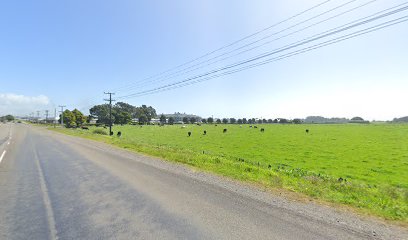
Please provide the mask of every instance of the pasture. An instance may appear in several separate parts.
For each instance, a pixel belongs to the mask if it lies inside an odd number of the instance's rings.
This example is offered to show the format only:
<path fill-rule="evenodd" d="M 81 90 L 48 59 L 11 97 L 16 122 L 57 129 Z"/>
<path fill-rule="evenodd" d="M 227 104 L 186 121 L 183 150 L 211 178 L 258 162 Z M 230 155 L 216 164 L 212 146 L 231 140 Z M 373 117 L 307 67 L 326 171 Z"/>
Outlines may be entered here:
<path fill-rule="evenodd" d="M 261 124 L 256 128 L 250 128 L 248 124 L 241 125 L 205 124 L 200 126 L 189 124 L 182 129 L 181 125 L 165 126 L 114 126 L 113 131 L 123 133 L 119 139 L 116 135 L 112 137 L 91 133 L 97 127 L 92 127 L 88 130 L 72 129 L 56 129 L 60 132 L 106 142 L 110 144 L 177 162 L 181 162 L 200 169 L 236 179 L 253 183 L 272 189 L 284 189 L 306 195 L 313 198 L 337 204 L 350 206 L 361 212 L 407 223 L 408 219 L 408 125 L 386 124 L 303 125 Z M 265 131 L 261 132 L 262 127 Z"/>

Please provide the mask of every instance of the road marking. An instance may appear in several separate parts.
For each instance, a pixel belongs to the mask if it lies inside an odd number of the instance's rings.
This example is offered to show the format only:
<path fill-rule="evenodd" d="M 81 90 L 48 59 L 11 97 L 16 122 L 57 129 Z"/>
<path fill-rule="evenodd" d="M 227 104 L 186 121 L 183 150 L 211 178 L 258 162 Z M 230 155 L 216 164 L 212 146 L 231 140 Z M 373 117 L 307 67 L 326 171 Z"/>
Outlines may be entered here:
<path fill-rule="evenodd" d="M 4 150 L 0 158 L 0 163 L 1 163 L 3 159 L 6 152 L 6 150 Z"/>
<path fill-rule="evenodd" d="M 58 239 L 58 237 L 56 227 L 55 219 L 49 195 L 43 171 L 40 162 L 38 154 L 34 148 L 34 156 L 37 167 L 37 169 L 39 173 L 40 186 L 43 197 L 43 202 L 45 206 L 47 215 L 48 225 L 50 233 L 50 239 Z"/>

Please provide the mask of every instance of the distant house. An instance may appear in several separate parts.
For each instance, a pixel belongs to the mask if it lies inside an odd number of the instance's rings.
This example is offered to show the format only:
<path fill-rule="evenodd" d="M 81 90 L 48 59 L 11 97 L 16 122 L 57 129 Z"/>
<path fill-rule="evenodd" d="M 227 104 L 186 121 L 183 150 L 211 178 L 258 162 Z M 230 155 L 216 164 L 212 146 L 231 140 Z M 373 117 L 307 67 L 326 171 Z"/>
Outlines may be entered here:
<path fill-rule="evenodd" d="M 98 120 L 98 118 L 93 118 L 91 119 L 90 119 L 89 123 L 92 124 L 96 124 Z"/>
<path fill-rule="evenodd" d="M 150 124 L 156 124 L 160 123 L 160 119 L 156 118 L 152 118 L 150 121 Z"/>

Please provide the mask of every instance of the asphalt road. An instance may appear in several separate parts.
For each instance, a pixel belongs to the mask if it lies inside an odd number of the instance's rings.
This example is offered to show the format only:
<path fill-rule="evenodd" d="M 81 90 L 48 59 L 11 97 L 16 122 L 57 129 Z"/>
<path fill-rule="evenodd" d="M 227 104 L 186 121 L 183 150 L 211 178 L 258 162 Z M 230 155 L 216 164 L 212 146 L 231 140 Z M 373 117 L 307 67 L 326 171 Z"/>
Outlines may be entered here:
<path fill-rule="evenodd" d="M 5 151 L 0 163 L 0 239 L 253 239 L 341 239 L 406 238 L 406 230 L 360 219 L 323 207 L 307 204 L 291 202 L 256 189 L 170 163 L 117 149 L 103 144 L 63 135 L 23 124 L 1 124 L 0 129 L 0 155 Z"/>

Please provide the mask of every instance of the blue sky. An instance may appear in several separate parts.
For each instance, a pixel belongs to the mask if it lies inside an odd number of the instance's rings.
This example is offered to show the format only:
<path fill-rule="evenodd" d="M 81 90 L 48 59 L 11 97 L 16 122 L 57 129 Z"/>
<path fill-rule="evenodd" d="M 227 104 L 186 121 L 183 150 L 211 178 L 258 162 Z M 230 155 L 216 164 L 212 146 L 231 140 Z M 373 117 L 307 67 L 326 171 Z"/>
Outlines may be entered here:
<path fill-rule="evenodd" d="M 53 110 L 56 105 L 67 105 L 69 109 L 78 108 L 86 112 L 90 105 L 102 103 L 103 91 L 115 91 L 117 97 L 150 89 L 174 82 L 272 50 L 404 2 L 389 0 L 355 0 L 340 8 L 339 6 L 350 1 L 333 0 L 313 10 L 225 50 L 231 50 L 241 45 L 298 24 L 277 37 L 361 5 L 368 5 L 306 30 L 281 39 L 243 54 L 166 80 L 153 78 L 157 81 L 150 85 L 129 88 L 146 78 L 186 62 L 285 19 L 324 1 L 312 0 L 279 0 L 275 1 L 261 0 L 246 1 L 242 0 L 170 1 L 92 1 L 81 0 L 59 1 L 2 1 L 0 8 L 0 115 L 9 113 L 25 115 L 35 111 Z M 185 112 L 197 114 L 204 117 L 236 117 L 291 118 L 318 115 L 329 117 L 347 117 L 360 116 L 372 120 L 385 120 L 408 115 L 406 100 L 408 89 L 408 21 L 398 25 L 296 56 L 255 68 L 178 89 L 122 100 L 135 105 L 145 104 L 154 106 L 159 113 Z M 339 8 L 303 24 L 298 23 L 336 7 Z M 408 10 L 376 22 L 385 21 L 408 15 Z"/>

